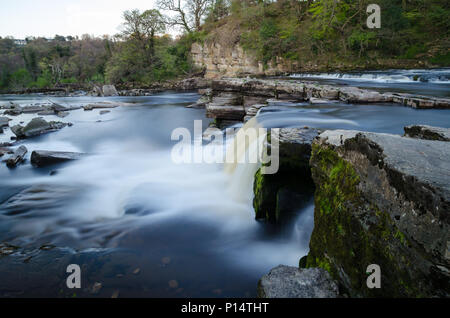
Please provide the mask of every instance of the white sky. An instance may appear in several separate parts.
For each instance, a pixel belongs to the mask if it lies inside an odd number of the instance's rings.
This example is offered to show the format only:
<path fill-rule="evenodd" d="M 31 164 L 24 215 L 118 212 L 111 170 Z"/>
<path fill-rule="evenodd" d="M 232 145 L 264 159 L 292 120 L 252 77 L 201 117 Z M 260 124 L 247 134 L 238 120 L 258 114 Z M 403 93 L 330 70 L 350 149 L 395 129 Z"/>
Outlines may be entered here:
<path fill-rule="evenodd" d="M 117 34 L 122 21 L 122 13 L 126 10 L 136 9 L 145 10 L 155 8 L 156 0 L 0 0 L 0 37 L 11 36 L 18 39 L 23 39 L 27 36 L 39 36 L 52 38 L 56 34 L 66 36 L 71 35 L 73 36 L 85 34 L 100 36 L 107 34 L 112 35 Z"/>

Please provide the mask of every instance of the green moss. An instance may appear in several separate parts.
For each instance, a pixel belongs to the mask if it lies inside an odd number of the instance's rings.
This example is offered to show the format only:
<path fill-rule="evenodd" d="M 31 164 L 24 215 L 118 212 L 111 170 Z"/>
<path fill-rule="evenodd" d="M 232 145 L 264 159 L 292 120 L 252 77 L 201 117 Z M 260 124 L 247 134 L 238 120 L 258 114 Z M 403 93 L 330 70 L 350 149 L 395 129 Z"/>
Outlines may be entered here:
<path fill-rule="evenodd" d="M 365 201 L 358 188 L 360 178 L 351 164 L 341 158 L 335 150 L 330 147 L 314 144 L 311 161 L 312 172 L 316 185 L 316 194 L 315 227 L 311 238 L 310 249 L 306 263 L 308 267 L 320 267 L 329 271 L 333 278 L 341 282 L 341 288 L 352 296 L 383 297 L 410 297 L 420 293 L 419 289 L 413 279 L 409 276 L 408 268 L 410 264 L 406 250 L 408 241 L 404 234 L 397 228 L 388 213 Z M 378 264 L 382 269 L 383 288 L 369 290 L 366 285 L 366 269 L 369 264 Z M 371 220 L 363 223 L 362 219 Z"/>
<path fill-rule="evenodd" d="M 337 157 L 336 153 L 329 149 L 321 148 L 317 145 L 313 145 L 313 154 L 320 159 L 318 168 L 322 171 L 326 171 L 328 177 L 322 179 L 321 186 L 324 194 L 318 202 L 320 214 L 328 215 L 336 209 L 339 211 L 343 211 L 343 202 L 352 198 L 355 194 L 353 189 L 359 182 L 359 177 L 348 163 Z"/>
<path fill-rule="evenodd" d="M 267 210 L 271 207 L 268 207 L 269 203 L 267 202 L 268 196 L 266 188 L 265 176 L 261 172 L 260 168 L 255 175 L 254 182 L 254 197 L 253 206 L 255 211 L 255 215 L 256 219 L 266 218 Z"/>

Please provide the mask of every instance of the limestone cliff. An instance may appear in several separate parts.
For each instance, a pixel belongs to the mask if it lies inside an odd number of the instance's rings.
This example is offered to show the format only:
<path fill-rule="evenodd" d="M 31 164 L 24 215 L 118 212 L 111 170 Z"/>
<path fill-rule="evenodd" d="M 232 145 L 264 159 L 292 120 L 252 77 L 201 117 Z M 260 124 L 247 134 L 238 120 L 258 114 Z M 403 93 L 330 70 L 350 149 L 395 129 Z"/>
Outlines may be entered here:
<path fill-rule="evenodd" d="M 250 75 L 254 76 L 273 75 L 284 73 L 293 72 L 296 68 L 296 64 L 277 57 L 275 62 L 271 62 L 266 65 L 247 52 L 238 44 L 231 46 L 224 46 L 216 42 L 206 43 L 193 43 L 191 50 L 191 55 L 194 65 L 199 68 L 203 68 L 206 70 L 205 77 L 210 78 L 233 77 L 240 77 Z"/>

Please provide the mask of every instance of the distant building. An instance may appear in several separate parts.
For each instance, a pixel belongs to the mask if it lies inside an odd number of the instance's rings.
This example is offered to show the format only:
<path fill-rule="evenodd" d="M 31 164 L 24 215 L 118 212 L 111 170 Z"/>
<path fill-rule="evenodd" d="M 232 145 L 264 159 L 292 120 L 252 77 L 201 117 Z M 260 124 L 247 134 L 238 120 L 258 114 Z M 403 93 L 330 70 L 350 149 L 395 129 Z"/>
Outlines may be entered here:
<path fill-rule="evenodd" d="M 15 45 L 20 46 L 25 46 L 27 43 L 27 41 L 23 39 L 14 39 L 14 41 Z"/>

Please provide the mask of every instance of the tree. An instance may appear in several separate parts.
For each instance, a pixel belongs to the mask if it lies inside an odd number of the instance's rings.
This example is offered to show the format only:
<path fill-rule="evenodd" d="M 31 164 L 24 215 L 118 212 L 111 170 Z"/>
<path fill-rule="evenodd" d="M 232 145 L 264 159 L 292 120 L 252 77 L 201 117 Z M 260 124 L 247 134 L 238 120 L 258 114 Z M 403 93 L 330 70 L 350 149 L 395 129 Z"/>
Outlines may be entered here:
<path fill-rule="evenodd" d="M 154 43 L 156 34 L 163 33 L 166 28 L 166 20 L 159 11 L 154 9 L 146 11 L 142 13 L 137 9 L 124 12 L 123 17 L 125 21 L 123 24 L 122 37 L 136 41 L 146 53 L 147 57 L 150 63 L 154 55 Z"/>
<path fill-rule="evenodd" d="M 213 3 L 213 0 L 158 0 L 158 7 L 162 10 L 170 11 L 176 14 L 172 17 L 168 21 L 171 26 L 181 26 L 186 32 L 190 33 L 194 31 L 199 31 L 201 27 L 202 22 L 209 10 Z"/>

